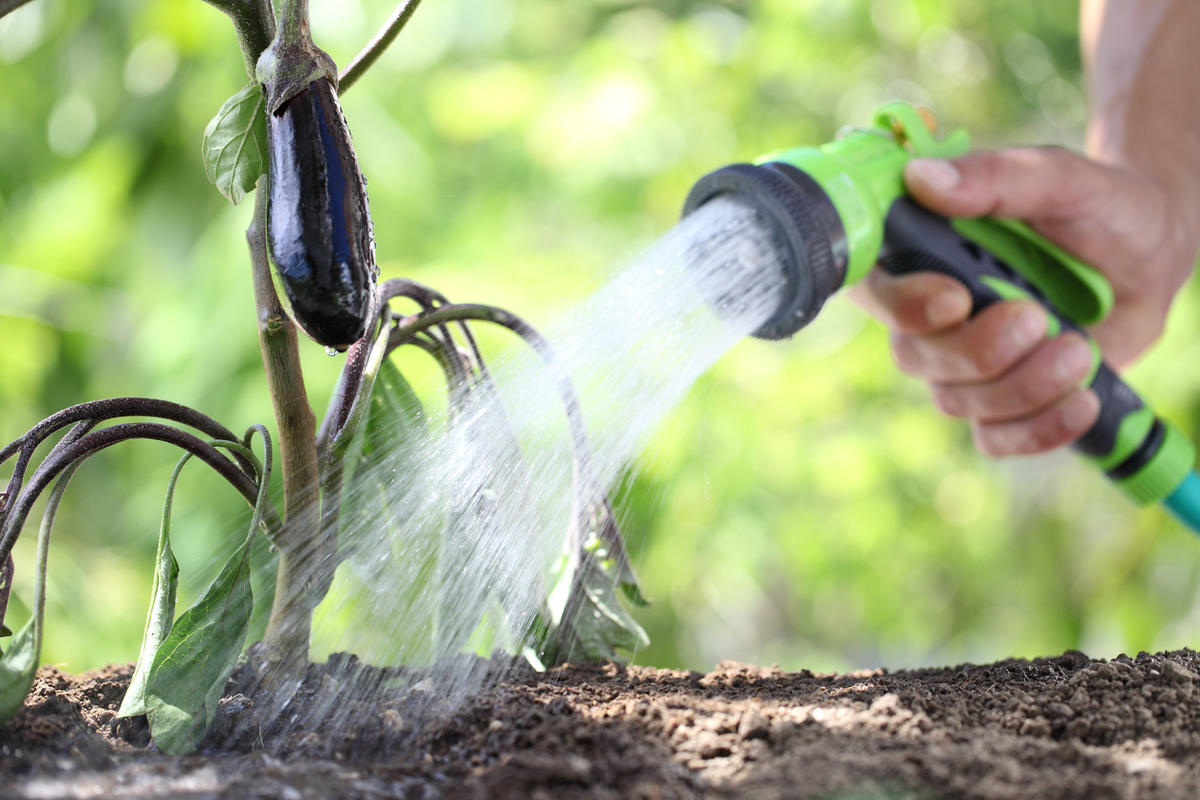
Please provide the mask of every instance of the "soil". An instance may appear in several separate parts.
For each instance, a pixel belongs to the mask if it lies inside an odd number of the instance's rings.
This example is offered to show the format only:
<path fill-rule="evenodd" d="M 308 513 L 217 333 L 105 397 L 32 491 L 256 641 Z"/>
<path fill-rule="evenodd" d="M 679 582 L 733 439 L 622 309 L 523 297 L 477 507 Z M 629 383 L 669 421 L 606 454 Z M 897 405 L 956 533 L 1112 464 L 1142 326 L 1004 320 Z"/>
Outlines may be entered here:
<path fill-rule="evenodd" d="M 405 698 L 376 693 L 371 706 L 348 704 L 336 732 L 303 723 L 264 724 L 234 676 L 211 734 L 195 756 L 166 757 L 149 744 L 144 721 L 113 721 L 131 669 L 118 665 L 77 677 L 44 667 L 22 713 L 0 729 L 0 798 L 186 797 L 193 798 L 692 798 L 1161 798 L 1200 797 L 1200 654 L 1186 650 L 1103 661 L 1072 651 L 1055 658 L 890 673 L 880 671 L 825 675 L 725 663 L 709 674 L 609 664 L 568 666 L 540 675 L 525 671 L 413 730 Z M 336 675 L 317 667 L 300 697 L 306 703 L 328 691 Z"/>

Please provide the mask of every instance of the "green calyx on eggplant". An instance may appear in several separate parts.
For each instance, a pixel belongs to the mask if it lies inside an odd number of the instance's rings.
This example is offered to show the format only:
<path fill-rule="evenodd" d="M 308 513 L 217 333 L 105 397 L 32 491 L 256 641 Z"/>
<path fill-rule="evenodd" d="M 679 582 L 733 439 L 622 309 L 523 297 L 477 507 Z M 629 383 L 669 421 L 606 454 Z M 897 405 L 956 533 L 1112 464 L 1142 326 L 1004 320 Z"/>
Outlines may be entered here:
<path fill-rule="evenodd" d="M 267 114 L 270 188 L 267 243 L 294 318 L 301 328 L 318 343 L 341 351 L 365 335 L 373 313 L 377 271 L 367 193 L 333 83 L 321 76 L 281 103 L 276 111 Z"/>

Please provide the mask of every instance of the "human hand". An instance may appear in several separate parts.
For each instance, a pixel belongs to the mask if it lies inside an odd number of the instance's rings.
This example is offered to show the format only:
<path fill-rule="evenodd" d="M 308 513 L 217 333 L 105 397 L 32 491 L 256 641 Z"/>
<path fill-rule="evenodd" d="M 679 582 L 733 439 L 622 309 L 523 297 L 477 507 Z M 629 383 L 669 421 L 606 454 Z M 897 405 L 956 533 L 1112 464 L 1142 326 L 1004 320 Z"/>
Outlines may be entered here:
<path fill-rule="evenodd" d="M 1109 318 L 1091 330 L 1111 366 L 1131 364 L 1160 335 L 1170 303 L 1192 271 L 1200 244 L 1200 228 L 1189 208 L 1179 208 L 1159 185 L 1129 170 L 1096 162 L 1060 148 L 1024 148 L 971 154 L 951 161 L 913 159 L 904 174 L 911 196 L 935 212 L 954 217 L 992 216 L 1022 219 L 1042 235 L 1103 272 L 1114 288 L 1115 302 Z M 936 405 L 948 415 L 969 419 L 976 446 L 984 454 L 999 456 L 1042 452 L 1073 442 L 1093 424 L 1100 408 L 1096 395 L 1081 386 L 1091 367 L 1090 348 L 1082 336 L 1071 332 L 1048 340 L 1044 310 L 1031 301 L 1000 301 L 968 320 L 972 301 L 964 287 L 946 276 L 927 272 L 894 277 L 876 268 L 850 293 L 857 302 L 891 328 L 893 356 L 901 370 L 929 382 Z"/>

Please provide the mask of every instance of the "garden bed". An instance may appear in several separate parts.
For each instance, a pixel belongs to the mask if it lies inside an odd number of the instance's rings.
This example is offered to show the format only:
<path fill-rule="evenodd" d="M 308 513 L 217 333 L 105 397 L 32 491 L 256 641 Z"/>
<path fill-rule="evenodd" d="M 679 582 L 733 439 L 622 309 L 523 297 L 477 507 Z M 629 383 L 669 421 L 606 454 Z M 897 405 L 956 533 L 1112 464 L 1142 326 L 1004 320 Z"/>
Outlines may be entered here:
<path fill-rule="evenodd" d="M 131 669 L 123 665 L 76 677 L 44 667 L 22 713 L 0 730 L 0 796 L 21 798 L 150 796 L 256 798 L 514 797 L 579 798 L 803 797 L 1128 798 L 1200 796 L 1200 654 L 1184 651 L 1098 661 L 1072 651 L 1055 658 L 890 673 L 881 671 L 820 675 L 727 663 L 708 674 L 606 664 L 570 666 L 541 675 L 523 672 L 415 731 L 409 726 L 404 699 L 378 695 L 375 704 L 353 709 L 353 722 L 333 732 L 303 725 L 246 733 L 247 702 L 234 683 L 202 754 L 168 758 L 147 745 L 144 726 L 113 720 Z"/>

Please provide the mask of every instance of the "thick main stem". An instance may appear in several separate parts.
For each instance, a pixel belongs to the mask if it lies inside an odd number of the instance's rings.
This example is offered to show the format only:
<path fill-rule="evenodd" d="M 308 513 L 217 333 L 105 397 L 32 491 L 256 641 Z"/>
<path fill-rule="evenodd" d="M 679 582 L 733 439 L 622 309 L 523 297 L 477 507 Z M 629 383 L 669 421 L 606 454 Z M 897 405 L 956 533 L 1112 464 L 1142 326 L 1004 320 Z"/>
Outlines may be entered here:
<path fill-rule="evenodd" d="M 285 528 L 278 540 L 278 568 L 274 604 L 264 637 L 268 660 L 290 674 L 307 659 L 312 612 L 320 598 L 311 588 L 327 584 L 321 574 L 332 567 L 334 544 L 323 540 L 319 516 L 318 462 L 315 437 L 316 420 L 308 401 L 299 359 L 297 329 L 283 309 L 272 283 L 266 249 L 267 180 L 261 178 L 255 196 L 254 218 L 246 234 L 250 252 L 260 345 L 278 432 L 281 455 L 285 513 Z"/>
<path fill-rule="evenodd" d="M 204 1 L 225 12 L 230 18 L 234 26 L 244 58 L 248 75 L 253 82 L 255 78 L 255 69 L 258 56 L 269 44 L 274 33 L 274 19 L 271 8 L 271 0 L 206 0 Z"/>

